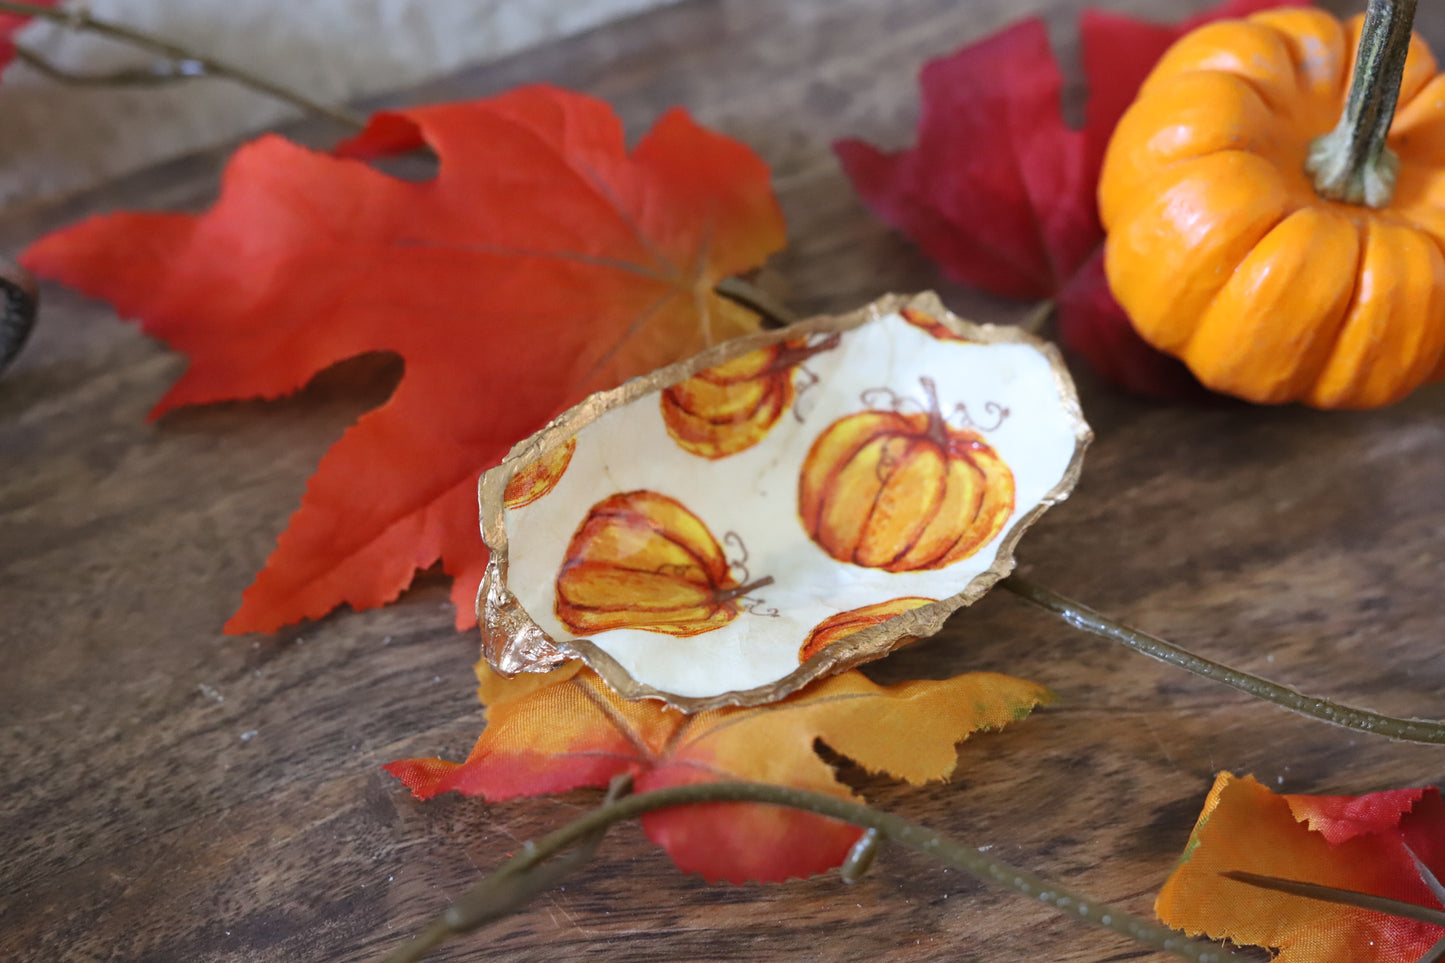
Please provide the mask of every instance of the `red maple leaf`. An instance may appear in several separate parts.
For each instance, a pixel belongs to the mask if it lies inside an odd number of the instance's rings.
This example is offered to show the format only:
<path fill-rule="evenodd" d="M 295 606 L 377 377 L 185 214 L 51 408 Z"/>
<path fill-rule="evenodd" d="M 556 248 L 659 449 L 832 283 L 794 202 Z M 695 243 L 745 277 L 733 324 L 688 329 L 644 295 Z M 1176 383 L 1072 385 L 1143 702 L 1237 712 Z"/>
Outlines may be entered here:
<path fill-rule="evenodd" d="M 498 800 L 606 786 L 615 775 L 630 773 L 639 792 L 705 781 L 744 779 L 795 786 L 845 798 L 855 798 L 813 748 L 817 739 L 869 769 L 917 784 L 949 776 L 957 763 L 955 745 L 976 730 L 996 728 L 1021 718 L 1049 696 L 1041 685 L 993 673 L 970 673 L 950 679 L 878 686 L 857 671 L 827 678 L 778 702 L 751 708 L 723 708 L 687 715 L 650 700 L 626 701 L 577 661 L 544 676 L 523 674 L 507 681 L 481 663 L 477 664 L 481 698 L 488 708 L 487 726 L 466 761 L 457 764 L 434 758 L 400 760 L 385 767 L 423 800 L 448 790 Z M 817 874 L 840 864 L 861 831 L 826 818 L 772 806 L 730 803 L 680 807 L 641 816 L 644 831 L 685 871 L 701 873 L 708 879 L 778 881 Z"/>
<path fill-rule="evenodd" d="M 1102 154 L 1113 129 L 1150 69 L 1174 39 L 1203 22 L 1281 5 L 1280 0 L 1232 0 L 1177 27 L 1152 24 L 1113 14 L 1085 10 L 1080 27 L 1089 97 L 1084 130 L 1071 130 L 1063 120 L 1060 101 L 1062 77 L 1042 20 L 1030 18 L 925 66 L 920 75 L 921 114 L 916 147 L 888 154 L 860 140 L 844 140 L 833 145 L 841 164 L 865 203 L 879 216 L 914 241 L 949 278 L 1006 297 L 1055 300 L 1061 340 L 1107 378 L 1135 392 L 1167 398 L 1199 397 L 1203 391 L 1183 364 L 1144 343 L 1108 290 L 1102 259 L 1103 232 L 1094 200 Z"/>
<path fill-rule="evenodd" d="M 1182 858 L 1156 900 L 1156 912 L 1166 923 L 1191 934 L 1278 949 L 1280 963 L 1413 963 L 1445 936 L 1445 928 L 1381 912 L 1268 890 L 1224 877 L 1225 872 L 1247 872 L 1375 895 L 1435 909 L 1442 907 L 1415 861 L 1436 878 L 1445 877 L 1445 807 L 1435 787 L 1386 791 L 1360 796 L 1276 795 L 1250 777 L 1238 778 L 1227 772 L 1219 774 Z"/>
<path fill-rule="evenodd" d="M 32 17 L 7 13 L 0 13 L 0 71 L 13 59 L 15 51 L 12 36 L 14 32 L 28 23 Z M 31 0 L 39 5 L 48 7 L 53 5 L 59 0 Z"/>
<path fill-rule="evenodd" d="M 379 116 L 346 148 L 353 156 L 382 153 L 425 142 L 440 159 L 439 174 L 423 183 L 396 179 L 355 160 L 314 152 L 269 135 L 239 149 L 224 173 L 220 199 L 204 214 L 118 214 L 93 219 L 37 241 L 22 257 L 30 270 L 109 301 L 148 332 L 189 356 L 190 368 L 155 408 L 154 417 L 181 405 L 285 395 L 330 365 L 366 352 L 391 351 L 405 359 L 405 375 L 391 399 L 359 420 L 324 456 L 276 549 L 226 628 L 228 632 L 267 631 L 348 603 L 359 609 L 388 603 L 439 557 L 452 578 L 459 629 L 475 624 L 473 602 L 488 554 L 478 534 L 475 486 L 479 474 L 554 415 L 584 397 L 755 327 L 754 316 L 712 293 L 717 280 L 755 267 L 784 243 L 784 225 L 763 162 L 750 150 L 671 111 L 628 153 L 619 121 L 604 102 L 552 88 L 530 87 L 481 101 L 421 107 Z"/>

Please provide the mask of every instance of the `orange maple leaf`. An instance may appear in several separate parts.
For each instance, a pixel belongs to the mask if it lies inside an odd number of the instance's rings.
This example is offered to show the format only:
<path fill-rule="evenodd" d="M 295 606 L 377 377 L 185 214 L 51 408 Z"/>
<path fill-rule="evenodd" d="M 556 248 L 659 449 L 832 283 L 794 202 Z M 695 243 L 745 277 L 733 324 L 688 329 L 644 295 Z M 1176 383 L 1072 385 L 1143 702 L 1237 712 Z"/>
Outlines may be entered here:
<path fill-rule="evenodd" d="M 1238 778 L 1227 772 L 1219 774 L 1179 865 L 1159 893 L 1155 908 L 1160 920 L 1189 934 L 1278 949 L 1280 963 L 1412 963 L 1445 936 L 1445 928 L 1376 911 L 1263 889 L 1220 875 L 1230 871 L 1241 871 L 1376 895 L 1424 906 L 1439 906 L 1414 862 L 1415 855 L 1437 876 L 1445 876 L 1445 807 L 1435 787 L 1387 791 L 1360 796 L 1276 795 L 1250 777 Z"/>
<path fill-rule="evenodd" d="M 687 716 L 653 701 L 625 701 L 578 661 L 546 674 L 503 679 L 479 662 L 480 698 L 488 708 L 488 724 L 466 762 L 454 763 L 435 758 L 401 760 L 385 767 L 423 799 L 451 790 L 496 800 L 604 786 L 617 774 L 631 773 L 638 792 L 697 782 L 742 779 L 783 784 L 855 799 L 813 747 L 816 739 L 868 769 L 918 784 L 950 776 L 957 762 L 955 745 L 975 730 L 1002 727 L 1049 698 L 1048 690 L 1033 683 L 993 673 L 971 673 L 941 681 L 912 681 L 884 688 L 855 671 L 825 679 L 779 702 L 759 707 L 718 709 Z M 817 874 L 840 864 L 861 830 L 815 815 L 762 805 L 729 803 L 689 806 L 641 816 L 644 831 L 684 869 L 710 879 L 776 881 Z"/>
<path fill-rule="evenodd" d="M 784 243 L 784 225 L 762 162 L 748 147 L 699 127 L 680 110 L 667 113 L 629 154 L 615 113 L 601 101 L 553 88 L 528 87 L 482 101 L 421 107 L 376 116 L 341 159 L 267 135 L 240 149 L 226 168 L 218 202 L 204 215 L 125 213 L 96 218 L 41 239 L 22 256 L 30 270 L 100 297 L 190 358 L 190 368 L 155 408 L 153 418 L 180 405 L 285 395 L 330 365 L 365 352 L 394 351 L 407 363 L 402 383 L 382 407 L 362 417 L 324 456 L 291 523 L 225 630 L 268 631 L 348 603 L 359 609 L 388 603 L 439 557 L 452 578 L 459 629 L 475 624 L 473 601 L 487 558 L 476 520 L 475 480 L 516 442 L 583 397 L 757 326 L 753 315 L 711 293 L 717 280 L 755 267 Z M 424 143 L 440 158 L 434 179 L 413 183 L 384 174 L 355 159 Z"/>

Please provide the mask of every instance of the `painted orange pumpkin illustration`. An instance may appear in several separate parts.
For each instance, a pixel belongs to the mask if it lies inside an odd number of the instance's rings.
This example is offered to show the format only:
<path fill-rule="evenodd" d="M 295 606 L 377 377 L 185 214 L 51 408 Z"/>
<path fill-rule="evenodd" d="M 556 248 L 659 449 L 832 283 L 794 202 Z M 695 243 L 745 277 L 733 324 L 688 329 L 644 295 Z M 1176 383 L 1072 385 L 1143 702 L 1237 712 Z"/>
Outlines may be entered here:
<path fill-rule="evenodd" d="M 546 453 L 537 459 L 519 468 L 509 481 L 504 492 L 504 504 L 507 508 L 516 509 L 530 504 L 551 492 L 561 478 L 572 458 L 576 448 L 576 439 L 572 438 L 562 445 Z"/>
<path fill-rule="evenodd" d="M 926 332 L 939 340 L 969 343 L 973 340 L 956 333 L 936 318 L 918 309 L 905 307 L 900 310 L 901 317 L 908 323 Z"/>
<path fill-rule="evenodd" d="M 761 441 L 794 402 L 797 392 L 794 382 L 794 370 L 813 355 L 837 346 L 840 337 L 835 333 L 811 345 L 808 338 L 796 338 L 752 352 L 705 370 L 663 392 L 661 399 L 662 415 L 668 432 L 681 448 L 700 457 L 718 459 L 743 451 Z"/>
<path fill-rule="evenodd" d="M 800 648 L 798 659 L 801 663 L 840 639 L 937 600 L 920 597 L 902 597 L 838 613 L 822 621 L 814 628 Z"/>
<path fill-rule="evenodd" d="M 922 378 L 931 405 L 927 413 L 905 414 L 894 411 L 866 411 L 837 420 L 816 439 L 803 463 L 799 487 L 799 511 L 804 528 L 819 547 L 839 561 L 895 572 L 939 569 L 972 555 L 1000 533 L 1014 507 L 1014 480 L 1010 468 L 978 433 L 946 424 L 931 380 Z"/>
<path fill-rule="evenodd" d="M 572 538 L 556 581 L 555 614 L 568 630 L 580 636 L 624 627 L 686 637 L 714 630 L 731 622 L 741 612 L 744 595 L 773 581 L 769 576 L 741 586 L 733 576 L 721 546 L 701 520 L 675 499 L 648 490 L 614 494 L 594 505 Z"/>

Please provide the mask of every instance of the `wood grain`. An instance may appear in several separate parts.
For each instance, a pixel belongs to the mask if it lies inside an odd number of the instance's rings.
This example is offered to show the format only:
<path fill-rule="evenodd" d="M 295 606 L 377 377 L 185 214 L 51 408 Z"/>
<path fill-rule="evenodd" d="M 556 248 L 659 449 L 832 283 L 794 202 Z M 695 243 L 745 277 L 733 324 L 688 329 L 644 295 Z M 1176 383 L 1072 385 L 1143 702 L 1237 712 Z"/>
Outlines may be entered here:
<path fill-rule="evenodd" d="M 0 385 L 0 959 L 48 961 L 353 961 L 377 959 L 525 841 L 597 802 L 593 792 L 493 805 L 451 797 L 420 805 L 378 767 L 399 756 L 463 756 L 483 724 L 470 675 L 478 640 L 453 631 L 443 580 L 428 574 L 392 608 L 342 613 L 271 636 L 224 637 L 219 629 L 271 549 L 325 447 L 396 384 L 398 364 L 375 358 L 340 366 L 290 401 L 207 406 L 147 423 L 145 413 L 185 364 L 98 305 L 51 287 L 34 341 Z M 1440 589 L 1445 560 L 1445 389 L 1433 388 L 1381 413 L 1321 413 L 1295 408 L 1171 408 L 1120 396 L 1079 371 L 1086 411 L 1098 434 L 1079 489 L 1022 543 L 1025 574 L 1201 652 L 1317 693 L 1395 713 L 1445 717 Z M 1008 731 L 967 741 L 953 781 L 918 790 L 848 771 L 874 803 L 967 839 L 1008 860 L 1144 914 L 1177 856 L 1215 770 L 1250 772 L 1283 791 L 1349 793 L 1442 781 L 1441 750 L 1393 744 L 1297 718 L 1086 636 L 998 592 L 953 620 L 937 641 L 906 650 L 870 670 L 886 682 L 984 668 L 1036 679 L 1058 690 L 1058 703 Z M 636 133 L 673 103 L 756 147 L 773 166 L 792 239 L 776 266 L 803 311 L 845 310 L 887 291 L 937 287 L 955 310 L 992 321 L 1026 312 L 943 283 L 924 259 L 862 210 L 827 146 L 850 134 L 901 147 L 912 139 L 919 63 L 1032 11 L 1045 16 L 1070 72 L 1069 109 L 1079 112 L 1074 3 L 934 0 L 694 0 L 405 94 L 396 103 L 480 95 L 541 79 L 608 97 Z M 827 877 L 780 886 L 709 886 L 679 873 L 633 826 L 618 829 L 589 868 L 515 917 L 437 952 L 436 960 L 812 960 L 1095 961 L 1157 957 L 909 854 L 887 851 L 871 875 L 851 888 Z M 57 206 L 0 215 L 0 254 L 79 216 L 120 207 L 198 209 L 214 196 L 222 152 L 186 158 Z M 1185 0 L 1135 0 L 1116 8 L 1166 19 L 1189 11 Z M 1423 5 L 1420 28 L 1439 47 L 1445 39 L 1445 10 Z M 306 124 L 289 132 L 317 144 L 336 132 Z"/>

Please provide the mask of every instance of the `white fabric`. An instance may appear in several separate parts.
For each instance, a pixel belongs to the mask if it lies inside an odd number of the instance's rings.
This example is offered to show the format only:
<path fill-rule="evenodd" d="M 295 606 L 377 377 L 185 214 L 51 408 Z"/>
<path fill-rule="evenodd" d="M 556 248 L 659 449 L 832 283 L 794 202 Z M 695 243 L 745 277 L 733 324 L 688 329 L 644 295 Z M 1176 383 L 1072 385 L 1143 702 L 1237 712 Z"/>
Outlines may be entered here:
<path fill-rule="evenodd" d="M 97 17 L 135 27 L 255 71 L 321 101 L 342 103 L 361 96 L 401 89 L 459 69 L 584 30 L 671 0 L 92 0 L 90 10 Z M 17 61 L 0 77 L 0 207 L 49 199 L 89 187 L 156 162 L 246 134 L 295 115 L 291 108 L 222 80 L 202 80 L 161 88 L 90 88 L 60 84 Z M 17 39 L 73 71 L 100 72 L 149 63 L 154 58 L 133 48 L 37 21 L 20 30 Z"/>

